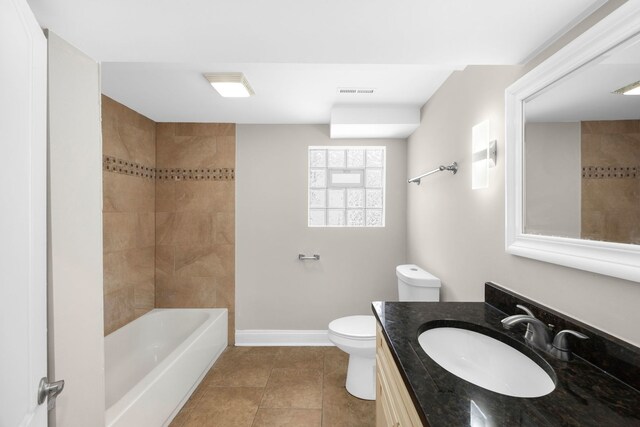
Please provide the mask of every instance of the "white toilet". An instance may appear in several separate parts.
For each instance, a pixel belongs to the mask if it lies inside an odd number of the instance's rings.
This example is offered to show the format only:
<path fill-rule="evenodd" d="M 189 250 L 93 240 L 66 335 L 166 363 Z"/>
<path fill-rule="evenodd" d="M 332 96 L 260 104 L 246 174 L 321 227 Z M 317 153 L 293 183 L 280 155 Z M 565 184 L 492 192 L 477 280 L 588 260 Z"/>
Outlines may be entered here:
<path fill-rule="evenodd" d="M 349 354 L 349 360 L 346 383 L 346 388 L 349 393 L 359 398 L 369 400 L 375 400 L 375 379 L 376 323 L 374 315 L 358 315 L 340 318 L 332 321 L 328 327 L 328 337 L 339 348 Z M 439 279 L 413 264 L 397 266 L 396 271 L 398 279 L 398 292 L 400 301 L 439 301 L 440 289 L 441 284 Z"/>

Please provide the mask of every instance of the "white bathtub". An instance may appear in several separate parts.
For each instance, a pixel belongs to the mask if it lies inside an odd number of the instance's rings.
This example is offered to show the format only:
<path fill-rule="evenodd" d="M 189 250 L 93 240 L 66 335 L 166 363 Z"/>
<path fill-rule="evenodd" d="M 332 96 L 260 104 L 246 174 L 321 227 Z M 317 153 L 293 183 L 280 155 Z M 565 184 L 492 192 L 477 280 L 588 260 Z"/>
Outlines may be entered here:
<path fill-rule="evenodd" d="M 155 309 L 105 337 L 106 427 L 158 427 L 168 425 L 184 404 L 212 365 L 227 345 L 227 309 Z"/>

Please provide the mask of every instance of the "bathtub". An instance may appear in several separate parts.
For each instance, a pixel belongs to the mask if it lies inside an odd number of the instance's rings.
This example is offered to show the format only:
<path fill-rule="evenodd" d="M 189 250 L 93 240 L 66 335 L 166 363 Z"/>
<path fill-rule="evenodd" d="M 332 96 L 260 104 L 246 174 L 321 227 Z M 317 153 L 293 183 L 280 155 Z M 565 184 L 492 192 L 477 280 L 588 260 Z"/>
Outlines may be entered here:
<path fill-rule="evenodd" d="M 107 427 L 158 427 L 168 425 L 195 389 L 211 366 L 227 345 L 227 309 L 155 309 L 105 337 L 105 376 L 106 402 L 105 423 Z"/>

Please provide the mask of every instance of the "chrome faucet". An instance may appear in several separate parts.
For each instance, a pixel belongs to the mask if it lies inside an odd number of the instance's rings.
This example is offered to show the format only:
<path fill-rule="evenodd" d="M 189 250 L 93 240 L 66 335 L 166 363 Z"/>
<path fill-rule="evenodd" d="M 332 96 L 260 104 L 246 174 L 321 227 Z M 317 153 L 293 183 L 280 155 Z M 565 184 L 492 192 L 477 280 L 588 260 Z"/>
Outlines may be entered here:
<path fill-rule="evenodd" d="M 570 360 L 571 354 L 567 340 L 567 335 L 572 335 L 582 339 L 588 339 L 588 336 L 576 331 L 566 329 L 557 333 L 552 342 L 551 337 L 551 325 L 547 325 L 543 322 L 535 317 L 529 309 L 521 305 L 517 305 L 518 308 L 526 312 L 528 314 L 518 314 L 502 319 L 501 323 L 505 329 L 511 329 L 515 326 L 522 323 L 527 323 L 527 330 L 524 337 L 526 342 L 530 343 L 533 347 L 544 351 L 561 360 L 566 361 Z"/>
<path fill-rule="evenodd" d="M 524 314 L 519 314 L 510 316 L 502 320 L 502 324 L 505 329 L 511 329 L 515 326 L 522 323 L 527 323 L 528 325 L 527 333 L 525 335 L 525 340 L 531 344 L 534 347 L 544 351 L 548 351 L 551 344 L 551 337 L 550 328 L 543 322 L 532 315 Z"/>
<path fill-rule="evenodd" d="M 529 316 L 535 317 L 531 310 L 527 307 L 523 305 L 517 303 L 516 308 L 519 309 Z M 530 340 L 534 333 L 533 328 L 530 324 L 527 324 L 527 329 L 524 337 L 526 340 Z"/>

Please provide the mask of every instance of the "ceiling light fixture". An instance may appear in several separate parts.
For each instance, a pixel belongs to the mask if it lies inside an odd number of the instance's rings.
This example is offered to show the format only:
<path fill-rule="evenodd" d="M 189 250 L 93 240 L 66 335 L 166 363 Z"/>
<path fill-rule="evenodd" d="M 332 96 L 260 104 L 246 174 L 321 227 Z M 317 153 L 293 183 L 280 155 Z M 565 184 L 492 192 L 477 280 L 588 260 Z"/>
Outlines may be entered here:
<path fill-rule="evenodd" d="M 638 82 L 633 83 L 614 91 L 613 93 L 617 94 L 628 95 L 640 95 L 640 81 L 636 81 Z"/>
<path fill-rule="evenodd" d="M 204 76 L 218 93 L 223 97 L 249 97 L 255 94 L 248 82 L 243 73 L 206 73 Z"/>

